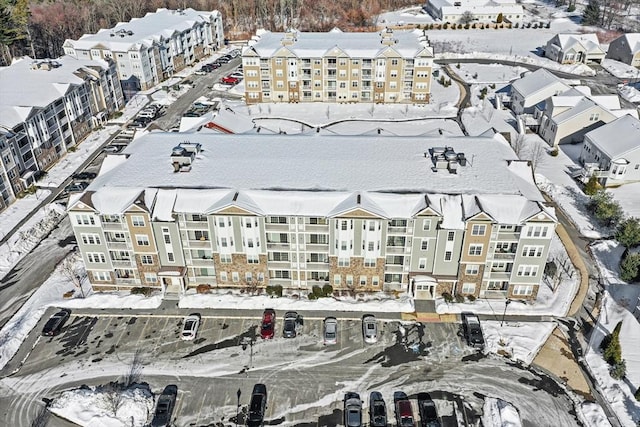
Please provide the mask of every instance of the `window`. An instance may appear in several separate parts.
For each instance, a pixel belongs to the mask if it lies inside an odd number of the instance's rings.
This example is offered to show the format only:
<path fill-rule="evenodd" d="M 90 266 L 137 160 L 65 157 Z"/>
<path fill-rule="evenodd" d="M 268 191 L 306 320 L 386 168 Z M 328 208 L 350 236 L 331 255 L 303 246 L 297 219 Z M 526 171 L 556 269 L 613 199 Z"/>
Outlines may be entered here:
<path fill-rule="evenodd" d="M 81 238 L 84 244 L 87 245 L 98 245 L 101 243 L 100 236 L 97 234 L 81 234 Z"/>
<path fill-rule="evenodd" d="M 289 261 L 289 253 L 285 252 L 272 252 L 271 255 L 271 260 L 279 262 L 282 261 L 286 262 Z"/>
<path fill-rule="evenodd" d="M 470 233 L 474 236 L 484 236 L 486 232 L 486 225 L 484 225 L 474 224 L 472 227 L 472 233 Z"/>
<path fill-rule="evenodd" d="M 353 275 L 347 275 L 346 278 L 346 286 L 351 287 L 353 286 Z"/>
<path fill-rule="evenodd" d="M 150 246 L 150 243 L 148 235 L 136 235 L 136 241 L 139 246 Z"/>
<path fill-rule="evenodd" d="M 367 246 L 367 250 L 370 251 L 374 251 L 375 249 L 375 242 L 368 242 Z"/>
<path fill-rule="evenodd" d="M 76 219 L 77 225 L 95 225 L 95 220 L 93 216 L 92 215 L 82 214 L 78 214 L 77 216 L 76 214 Z"/>
<path fill-rule="evenodd" d="M 174 253 L 172 252 L 167 252 L 167 258 L 168 262 L 174 262 L 175 260 Z"/>
<path fill-rule="evenodd" d="M 504 281 L 489 281 L 487 285 L 487 290 L 506 290 L 508 287 L 508 282 Z"/>
<path fill-rule="evenodd" d="M 469 246 L 469 250 L 468 255 L 473 256 L 480 256 L 482 253 L 483 248 L 483 244 L 472 244 Z"/>
<path fill-rule="evenodd" d="M 246 272 L 245 275 L 245 281 L 249 283 L 252 282 L 253 278 L 252 280 L 252 273 L 250 272 Z"/>
<path fill-rule="evenodd" d="M 445 251 L 444 261 L 451 261 L 452 259 L 452 252 L 450 251 Z"/>
<path fill-rule="evenodd" d="M 524 277 L 533 277 L 537 276 L 538 270 L 538 266 L 532 265 L 522 265 L 518 267 L 517 276 Z"/>
<path fill-rule="evenodd" d="M 418 269 L 422 270 L 426 269 L 427 259 L 425 258 L 420 258 L 418 264 Z"/>
<path fill-rule="evenodd" d="M 142 255 L 141 258 L 141 263 L 145 265 L 152 265 L 153 263 L 153 257 L 150 255 Z"/>
<path fill-rule="evenodd" d="M 220 274 L 220 278 L 221 282 L 225 282 L 228 281 L 228 277 L 227 272 L 223 271 L 221 271 Z"/>
<path fill-rule="evenodd" d="M 234 271 L 233 273 L 232 271 L 232 282 L 236 283 L 239 282 L 240 278 L 239 273 Z"/>
<path fill-rule="evenodd" d="M 209 240 L 209 236 L 207 231 L 201 230 L 197 230 L 195 231 L 194 232 L 194 239 L 197 240 L 205 241 Z"/>
<path fill-rule="evenodd" d="M 228 242 L 226 237 L 221 237 L 221 247 L 228 247 Z"/>
<path fill-rule="evenodd" d="M 232 255 L 230 254 L 220 254 L 220 262 L 224 264 L 227 264 L 232 262 Z"/>
<path fill-rule="evenodd" d="M 350 265 L 350 258 L 338 258 L 338 266 L 341 267 L 349 267 Z"/>
<path fill-rule="evenodd" d="M 92 274 L 95 281 L 110 281 L 111 277 L 109 272 L 99 271 L 93 271 Z"/>
<path fill-rule="evenodd" d="M 548 230 L 548 226 L 529 226 L 527 230 L 527 237 L 547 237 Z"/>
<path fill-rule="evenodd" d="M 379 276 L 373 276 L 372 279 L 372 286 L 379 286 L 380 283 Z"/>
<path fill-rule="evenodd" d="M 465 270 L 465 274 L 468 275 L 477 275 L 479 272 L 479 265 L 475 264 L 467 264 Z"/>
<path fill-rule="evenodd" d="M 131 217 L 132 225 L 135 227 L 144 227 L 145 225 L 144 217 L 142 216 L 133 216 Z"/>
<path fill-rule="evenodd" d="M 274 273 L 274 277 L 280 279 L 289 279 L 290 277 L 290 272 L 287 270 L 275 270 Z"/>
<path fill-rule="evenodd" d="M 447 234 L 447 241 L 454 241 L 455 233 L 456 232 L 450 231 Z"/>
<path fill-rule="evenodd" d="M 247 241 L 247 247 L 252 248 L 254 247 L 254 242 L 252 238 L 248 238 Z"/>
<path fill-rule="evenodd" d="M 376 260 L 373 258 L 365 258 L 364 261 L 364 267 L 369 268 L 377 267 L 376 266 Z"/>
<path fill-rule="evenodd" d="M 421 242 L 421 250 L 425 251 L 428 250 L 428 246 L 429 241 L 426 239 L 422 239 Z"/>
<path fill-rule="evenodd" d="M 162 229 L 163 239 L 166 245 L 167 244 L 171 244 L 171 238 L 169 228 L 163 227 Z"/>
<path fill-rule="evenodd" d="M 524 246 L 522 253 L 523 258 L 524 257 L 541 257 L 544 249 L 544 246 Z"/>
<path fill-rule="evenodd" d="M 524 296 L 532 295 L 533 291 L 533 286 L 527 285 L 515 285 L 513 289 L 513 295 Z"/>
<path fill-rule="evenodd" d="M 426 219 L 424 220 L 423 221 L 423 231 L 429 231 L 431 228 L 431 221 L 430 219 Z"/>
<path fill-rule="evenodd" d="M 366 286 L 367 284 L 367 276 L 361 275 L 360 278 L 360 282 L 359 280 L 360 286 Z"/>
<path fill-rule="evenodd" d="M 348 228 L 348 221 L 341 221 L 341 230 L 347 230 Z"/>
<path fill-rule="evenodd" d="M 253 254 L 247 256 L 247 263 L 250 264 L 259 264 L 259 256 L 255 254 Z"/>
<path fill-rule="evenodd" d="M 276 217 L 271 217 L 269 218 L 269 222 L 272 224 L 288 224 L 287 217 L 281 216 L 274 216 Z"/>
<path fill-rule="evenodd" d="M 106 259 L 104 253 L 94 253 L 91 252 L 87 253 L 87 258 L 90 263 L 105 263 Z"/>
<path fill-rule="evenodd" d="M 148 272 L 144 273 L 144 279 L 146 283 L 150 283 L 155 284 L 159 281 L 158 280 L 156 273 L 151 273 Z"/>
<path fill-rule="evenodd" d="M 474 294 L 475 292 L 476 284 L 474 283 L 463 283 L 462 288 L 462 293 L 465 294 Z"/>
<path fill-rule="evenodd" d="M 338 286 L 341 285 L 341 275 L 335 273 L 333 281 L 334 285 Z"/>

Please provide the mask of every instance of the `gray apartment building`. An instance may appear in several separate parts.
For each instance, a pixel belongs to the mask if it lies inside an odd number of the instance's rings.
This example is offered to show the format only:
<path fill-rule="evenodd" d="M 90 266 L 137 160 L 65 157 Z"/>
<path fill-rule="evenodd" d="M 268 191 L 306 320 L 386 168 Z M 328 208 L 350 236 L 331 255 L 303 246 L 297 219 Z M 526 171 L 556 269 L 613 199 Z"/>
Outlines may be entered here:
<path fill-rule="evenodd" d="M 329 284 L 335 289 L 367 292 L 384 291 L 409 291 L 419 299 L 433 299 L 445 292 L 491 298 L 536 298 L 556 223 L 553 209 L 546 206 L 533 181 L 531 167 L 518 159 L 502 137 L 420 138 L 256 135 L 226 136 L 207 134 L 152 133 L 137 139 L 111 163 L 115 166 L 98 177 L 85 192 L 69 199 L 68 211 L 91 282 L 95 290 L 125 289 L 142 286 L 157 287 L 167 293 L 182 293 L 199 285 L 234 287 L 281 285 L 286 289 L 308 293 L 313 286 Z"/>
<path fill-rule="evenodd" d="M 19 194 L 35 182 L 38 172 L 45 171 L 85 138 L 94 128 L 106 120 L 110 114 L 122 108 L 124 104 L 123 94 L 117 76 L 115 65 L 112 61 L 77 59 L 65 56 L 54 60 L 33 60 L 27 57 L 17 60 L 10 66 L 0 69 L 0 211 L 12 203 Z"/>
<path fill-rule="evenodd" d="M 250 104 L 264 102 L 270 102 L 411 103 L 424 104 L 429 102 L 433 61 L 433 50 L 424 32 L 419 30 L 407 31 L 396 31 L 385 29 L 379 32 L 366 32 L 348 33 L 335 29 L 325 33 L 299 32 L 294 30 L 284 33 L 276 33 L 260 30 L 242 53 L 246 103 Z"/>

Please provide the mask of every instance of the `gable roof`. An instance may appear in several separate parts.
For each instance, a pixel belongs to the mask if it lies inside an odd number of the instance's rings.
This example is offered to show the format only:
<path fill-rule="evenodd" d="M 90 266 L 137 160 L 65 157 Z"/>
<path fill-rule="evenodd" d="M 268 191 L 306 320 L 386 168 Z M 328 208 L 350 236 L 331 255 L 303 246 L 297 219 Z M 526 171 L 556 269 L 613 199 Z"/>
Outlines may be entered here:
<path fill-rule="evenodd" d="M 563 82 L 563 81 L 545 69 L 541 68 L 526 75 L 522 78 L 515 81 L 511 84 L 512 90 L 515 90 L 525 98 L 543 90 L 551 86 L 560 84 L 566 87 L 566 91 L 571 88 Z"/>
<path fill-rule="evenodd" d="M 592 142 L 592 144 L 612 160 L 623 157 L 632 151 L 640 149 L 640 120 L 630 115 L 625 115 L 611 122 L 589 132 L 584 136 Z M 615 135 L 614 139 L 611 135 Z"/>
<path fill-rule="evenodd" d="M 559 34 L 551 40 L 557 40 L 559 45 L 563 51 L 578 47 L 578 48 L 582 48 L 589 53 L 606 53 L 600 46 L 596 33 L 590 33 L 588 34 Z"/>

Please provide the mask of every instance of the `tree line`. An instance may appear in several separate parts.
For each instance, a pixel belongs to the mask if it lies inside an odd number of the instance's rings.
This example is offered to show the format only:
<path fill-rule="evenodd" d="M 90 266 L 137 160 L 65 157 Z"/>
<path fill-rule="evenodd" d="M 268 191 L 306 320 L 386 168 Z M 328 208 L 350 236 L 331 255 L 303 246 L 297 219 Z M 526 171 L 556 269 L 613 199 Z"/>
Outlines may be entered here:
<path fill-rule="evenodd" d="M 218 10 L 222 13 L 226 36 L 231 39 L 247 39 L 260 27 L 273 31 L 282 31 L 288 28 L 296 28 L 302 31 L 327 31 L 334 27 L 352 31 L 366 31 L 375 29 L 377 15 L 384 10 L 392 10 L 415 4 L 414 0 L 199 0 L 0 0 L 0 62 L 5 65 L 10 63 L 12 57 L 27 55 L 37 58 L 56 58 L 64 53 L 62 47 L 65 39 L 76 39 L 86 33 L 94 33 L 103 28 L 110 28 L 119 22 L 125 22 L 160 8 L 179 9 L 190 8 L 203 11 Z"/>

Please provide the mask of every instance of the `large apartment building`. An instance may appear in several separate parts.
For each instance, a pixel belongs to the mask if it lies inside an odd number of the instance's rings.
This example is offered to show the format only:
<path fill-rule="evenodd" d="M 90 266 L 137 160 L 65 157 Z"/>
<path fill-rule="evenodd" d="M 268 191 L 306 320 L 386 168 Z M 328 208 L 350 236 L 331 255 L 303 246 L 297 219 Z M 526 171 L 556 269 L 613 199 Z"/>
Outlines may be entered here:
<path fill-rule="evenodd" d="M 248 104 L 267 102 L 326 102 L 429 103 L 433 59 L 433 50 L 423 32 L 419 30 L 409 31 L 396 31 L 386 29 L 378 33 L 348 33 L 335 30 L 325 33 L 313 33 L 293 31 L 277 33 L 261 30 L 243 51 L 242 57 L 245 80 L 245 99 Z"/>
<path fill-rule="evenodd" d="M 11 66 L 0 69 L 0 211 L 14 201 L 17 195 L 33 184 L 39 172 L 46 170 L 80 142 L 112 113 L 123 107 L 124 99 L 113 61 L 79 59 L 66 56 L 53 60 L 33 60 L 27 57 L 14 61 Z"/>
<path fill-rule="evenodd" d="M 118 73 L 127 97 L 139 90 L 145 90 L 168 78 L 176 72 L 219 49 L 225 44 L 221 14 L 216 10 L 209 12 L 198 11 L 188 8 L 183 10 L 158 9 L 155 13 L 149 13 L 142 18 L 133 19 L 129 22 L 119 23 L 111 29 L 102 29 L 95 34 L 86 34 L 77 40 L 66 39 L 63 47 L 66 54 L 79 58 L 105 59 L 110 58 L 115 61 Z"/>
<path fill-rule="evenodd" d="M 309 136 L 279 136 L 152 133 L 135 140 L 123 153 L 107 158 L 105 169 L 85 192 L 69 199 L 68 212 L 92 284 L 95 290 L 123 289 L 139 286 L 157 287 L 166 292 L 180 293 L 203 284 L 222 287 L 281 285 L 285 288 L 307 293 L 315 285 L 331 284 L 335 289 L 366 291 L 410 290 L 416 298 L 433 299 L 444 292 L 490 298 L 536 298 L 557 220 L 534 184 L 530 165 L 518 160 L 502 137 L 421 138 Z"/>

